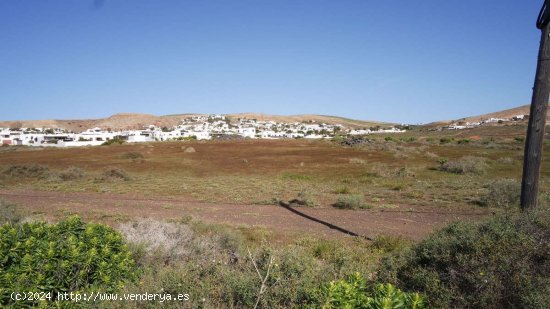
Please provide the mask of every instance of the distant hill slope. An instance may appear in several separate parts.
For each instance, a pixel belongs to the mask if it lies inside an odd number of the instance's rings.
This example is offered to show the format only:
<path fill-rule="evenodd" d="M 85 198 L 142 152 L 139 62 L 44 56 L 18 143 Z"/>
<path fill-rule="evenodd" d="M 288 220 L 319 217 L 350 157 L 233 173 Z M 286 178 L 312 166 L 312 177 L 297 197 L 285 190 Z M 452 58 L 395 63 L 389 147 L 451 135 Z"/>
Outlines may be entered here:
<path fill-rule="evenodd" d="M 130 129 L 142 129 L 144 126 L 151 125 L 171 127 L 181 123 L 181 120 L 189 117 L 203 115 L 201 114 L 184 114 L 157 116 L 148 114 L 128 113 L 120 113 L 106 118 L 96 119 L 72 120 L 30 120 L 0 121 L 0 127 L 7 127 L 12 128 L 17 127 L 36 128 L 41 127 L 66 129 L 76 132 L 81 132 L 90 128 L 99 127 L 103 129 L 119 130 Z M 234 123 L 239 118 L 247 118 L 267 121 L 270 120 L 280 122 L 299 122 L 312 120 L 318 123 L 339 124 L 349 128 L 358 128 L 374 126 L 378 125 L 383 126 L 389 126 L 394 124 L 381 122 L 357 120 L 333 116 L 317 115 L 297 115 L 287 116 L 269 115 L 253 113 L 226 114 Z"/>
<path fill-rule="evenodd" d="M 519 115 L 529 115 L 530 113 L 530 105 L 524 105 L 518 107 L 504 110 L 477 116 L 466 117 L 464 121 L 471 122 L 476 122 L 482 120 L 480 119 L 499 118 L 510 118 Z"/>
<path fill-rule="evenodd" d="M 445 120 L 434 122 L 424 125 L 424 127 L 435 127 L 444 126 L 449 124 L 453 122 L 463 121 L 468 122 L 478 122 L 483 119 L 496 118 L 511 118 L 518 115 L 530 115 L 530 105 L 524 105 L 517 107 L 513 108 L 495 112 L 485 114 L 481 115 L 473 116 L 466 117 L 453 120 Z M 547 121 L 550 125 L 550 114 L 547 114 Z"/>
<path fill-rule="evenodd" d="M 289 123 L 296 122 L 301 122 L 313 120 L 318 123 L 336 124 L 340 124 L 346 127 L 351 128 L 367 127 L 379 125 L 383 126 L 385 125 L 387 126 L 394 125 L 394 123 L 390 123 L 375 121 L 370 121 L 358 120 L 335 116 L 306 114 L 302 115 L 281 116 L 277 115 L 270 115 L 254 113 L 240 113 L 236 114 L 228 114 L 227 116 L 235 119 L 238 118 L 244 118 L 255 119 L 263 121 L 272 121 Z"/>

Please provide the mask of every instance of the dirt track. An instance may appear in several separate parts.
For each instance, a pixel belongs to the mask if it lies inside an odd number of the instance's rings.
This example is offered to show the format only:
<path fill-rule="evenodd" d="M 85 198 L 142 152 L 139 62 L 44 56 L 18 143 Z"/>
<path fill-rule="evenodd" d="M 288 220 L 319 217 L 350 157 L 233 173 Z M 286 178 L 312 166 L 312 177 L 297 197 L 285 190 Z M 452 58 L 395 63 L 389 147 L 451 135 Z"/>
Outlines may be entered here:
<path fill-rule="evenodd" d="M 0 198 L 17 204 L 30 213 L 41 214 L 52 219 L 63 212 L 77 213 L 85 218 L 104 221 L 116 218 L 130 219 L 147 218 L 164 219 L 181 218 L 189 215 L 204 222 L 263 227 L 276 233 L 309 235 L 327 238 L 347 236 L 342 230 L 371 238 L 381 234 L 399 236 L 415 240 L 421 239 L 434 229 L 456 219 L 477 220 L 488 215 L 487 211 L 476 209 L 456 211 L 445 210 L 439 211 L 423 208 L 400 208 L 384 210 L 362 210 L 358 211 L 329 208 L 294 207 L 295 212 L 280 206 L 268 205 L 218 204 L 196 202 L 178 198 L 159 198 L 136 195 L 126 195 L 91 193 L 71 193 L 28 191 L 0 190 Z"/>

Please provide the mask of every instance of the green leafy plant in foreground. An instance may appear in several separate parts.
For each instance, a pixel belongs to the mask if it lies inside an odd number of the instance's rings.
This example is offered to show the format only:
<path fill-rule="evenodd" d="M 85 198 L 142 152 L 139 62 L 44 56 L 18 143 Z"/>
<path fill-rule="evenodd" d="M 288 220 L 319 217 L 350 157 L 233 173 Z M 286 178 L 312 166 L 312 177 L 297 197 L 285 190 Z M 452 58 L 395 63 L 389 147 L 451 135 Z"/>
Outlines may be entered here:
<path fill-rule="evenodd" d="M 44 222 L 25 223 L 20 225 L 6 224 L 0 227 L 0 305 L 14 304 L 9 295 L 13 292 L 51 292 L 52 300 L 56 299 L 57 293 L 85 291 L 115 291 L 124 286 L 125 281 L 135 279 L 136 271 L 133 259 L 123 240 L 122 236 L 111 228 L 100 224 L 86 224 L 78 217 L 72 217 L 57 224 L 48 224 Z M 37 305 L 31 302 L 24 305 Z"/>
<path fill-rule="evenodd" d="M 417 293 L 407 293 L 400 290 L 391 284 L 377 284 L 369 297 L 369 291 L 366 280 L 359 273 L 355 273 L 346 280 L 332 281 L 327 288 L 327 299 L 323 307 L 324 309 L 341 308 L 351 309 L 360 308 L 370 309 L 389 308 L 427 308 L 426 303 L 421 295 Z"/>

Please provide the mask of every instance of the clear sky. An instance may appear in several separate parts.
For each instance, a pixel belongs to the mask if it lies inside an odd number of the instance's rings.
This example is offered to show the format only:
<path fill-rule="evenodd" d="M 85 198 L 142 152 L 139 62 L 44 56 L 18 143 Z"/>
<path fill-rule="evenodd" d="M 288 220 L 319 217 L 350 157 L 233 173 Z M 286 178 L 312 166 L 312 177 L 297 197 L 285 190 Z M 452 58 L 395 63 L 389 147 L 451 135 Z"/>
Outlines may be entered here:
<path fill-rule="evenodd" d="M 121 112 L 149 113 L 153 114 L 254 112 L 285 115 L 306 113 L 345 116 L 358 119 L 413 123 L 459 118 L 518 106 L 530 103 L 540 34 L 534 23 L 543 0 L 329 0 L 194 0 L 102 0 L 0 0 L 0 120 L 98 118 Z"/>

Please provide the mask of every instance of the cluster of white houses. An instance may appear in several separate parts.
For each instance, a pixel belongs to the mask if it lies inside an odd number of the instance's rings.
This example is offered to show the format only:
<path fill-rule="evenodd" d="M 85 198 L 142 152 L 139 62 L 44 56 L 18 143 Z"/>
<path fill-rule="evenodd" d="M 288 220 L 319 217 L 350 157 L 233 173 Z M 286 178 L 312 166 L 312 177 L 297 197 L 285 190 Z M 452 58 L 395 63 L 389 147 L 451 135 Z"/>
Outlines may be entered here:
<path fill-rule="evenodd" d="M 60 129 L 40 128 L 0 128 L 0 140 L 3 145 L 49 146 L 56 147 L 87 146 L 100 145 L 113 139 L 123 140 L 130 143 L 174 140 L 190 138 L 200 140 L 207 140 L 217 136 L 239 136 L 245 138 L 260 138 L 265 139 L 288 138 L 311 138 L 315 139 L 332 137 L 338 133 L 357 135 L 376 133 L 396 133 L 405 131 L 392 127 L 384 129 L 379 127 L 367 129 L 350 130 L 339 124 L 333 124 L 317 123 L 313 120 L 306 122 L 284 123 L 272 121 L 259 121 L 255 119 L 238 118 L 235 124 L 223 115 L 210 115 L 193 117 L 184 119 L 181 124 L 172 128 L 160 127 L 152 125 L 140 130 L 107 131 L 100 128 L 92 128 L 80 133 L 75 133 Z"/>
<path fill-rule="evenodd" d="M 455 130 L 459 130 L 464 129 L 476 127 L 488 124 L 501 123 L 516 121 L 522 121 L 529 118 L 529 115 L 518 115 L 508 118 L 492 118 L 482 119 L 477 122 L 467 122 L 463 120 L 459 121 L 455 121 L 447 126 L 443 127 L 443 129 Z"/>

